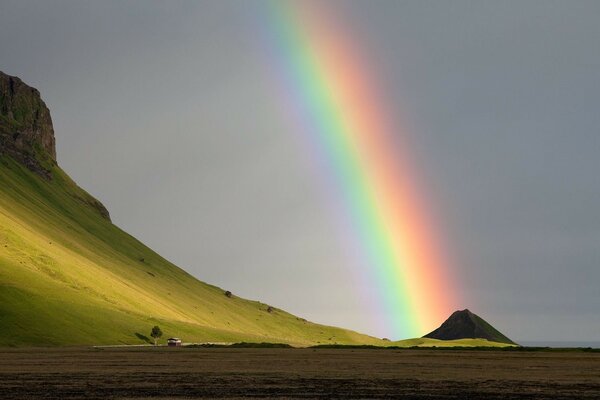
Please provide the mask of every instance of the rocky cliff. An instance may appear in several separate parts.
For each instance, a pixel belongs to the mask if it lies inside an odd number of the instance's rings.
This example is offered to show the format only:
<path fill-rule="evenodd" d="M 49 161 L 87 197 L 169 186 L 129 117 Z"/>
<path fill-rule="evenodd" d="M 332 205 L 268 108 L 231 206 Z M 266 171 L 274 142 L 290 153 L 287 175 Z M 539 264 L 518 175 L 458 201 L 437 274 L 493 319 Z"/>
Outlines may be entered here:
<path fill-rule="evenodd" d="M 0 70 L 0 156 L 10 157 L 47 181 L 51 181 L 59 173 L 66 176 L 57 165 L 54 130 L 49 109 L 41 98 L 38 90 L 25 84 L 20 78 L 5 74 Z M 96 199 L 78 187 L 70 193 L 76 199 L 94 208 L 106 219 L 110 219 L 107 209 Z"/>
<path fill-rule="evenodd" d="M 7 75 L 0 71 L 0 154 L 7 154 L 41 176 L 47 179 L 52 179 L 51 167 L 56 164 L 56 154 L 54 133 L 50 112 L 41 98 L 38 90 L 27 85 L 19 78 Z"/>

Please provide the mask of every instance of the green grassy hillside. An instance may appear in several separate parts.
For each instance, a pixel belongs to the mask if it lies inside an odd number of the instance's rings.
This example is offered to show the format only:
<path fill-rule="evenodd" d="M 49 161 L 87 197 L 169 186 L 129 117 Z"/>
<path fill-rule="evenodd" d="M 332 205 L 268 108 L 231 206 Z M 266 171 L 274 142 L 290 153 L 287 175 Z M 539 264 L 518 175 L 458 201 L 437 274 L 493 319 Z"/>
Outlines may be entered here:
<path fill-rule="evenodd" d="M 388 342 L 347 330 L 311 323 L 276 308 L 269 312 L 266 304 L 225 295 L 222 289 L 201 282 L 172 264 L 114 225 L 102 215 L 94 199 L 79 187 L 57 166 L 50 167 L 54 179 L 47 181 L 6 156 L 0 156 L 0 345 L 144 344 L 152 326 L 160 325 L 166 337 L 177 336 L 188 342 L 286 342 L 297 346 L 334 343 L 408 346 L 481 346 L 480 341 L 453 341 L 445 342 L 429 339 L 413 339 L 397 342 Z M 483 345 L 495 345 L 489 341 Z"/>
<path fill-rule="evenodd" d="M 176 336 L 188 342 L 283 342 L 295 345 L 340 344 L 399 345 L 351 331 L 312 323 L 262 303 L 225 295 L 222 289 L 203 283 L 169 262 L 111 223 L 108 212 L 102 204 L 76 185 L 57 165 L 54 134 L 50 112 L 36 90 L 15 77 L 0 72 L 0 346 L 23 345 L 133 344 L 146 342 L 152 326 L 160 325 L 165 337 Z"/>
<path fill-rule="evenodd" d="M 377 339 L 346 330 L 311 323 L 278 309 L 268 312 L 268 306 L 259 302 L 225 296 L 222 289 L 201 282 L 172 264 L 114 225 L 99 212 L 94 199 L 76 185 L 60 168 L 53 166 L 51 171 L 54 178 L 48 182 L 5 155 L 1 156 L 0 161 L 0 324 L 0 345 L 83 344 L 142 343 L 153 325 L 160 324 L 166 337 L 178 336 L 189 342 L 216 341 L 222 342 L 243 341 L 287 342 L 299 345 L 322 343 L 381 343 Z"/>

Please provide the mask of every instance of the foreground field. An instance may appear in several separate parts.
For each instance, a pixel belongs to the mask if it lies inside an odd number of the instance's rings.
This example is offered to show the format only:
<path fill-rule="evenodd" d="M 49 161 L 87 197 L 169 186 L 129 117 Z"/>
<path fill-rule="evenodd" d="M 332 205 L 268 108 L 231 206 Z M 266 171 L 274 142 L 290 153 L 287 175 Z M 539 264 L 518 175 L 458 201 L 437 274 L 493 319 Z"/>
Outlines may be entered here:
<path fill-rule="evenodd" d="M 411 399 L 600 399 L 600 353 L 564 352 L 522 352 L 443 350 L 369 350 L 347 349 L 193 349 L 121 349 L 56 348 L 52 349 L 0 349 L 0 392 L 5 399 L 45 398 L 50 399 L 101 398 L 273 398 L 380 398 L 399 397 Z"/>

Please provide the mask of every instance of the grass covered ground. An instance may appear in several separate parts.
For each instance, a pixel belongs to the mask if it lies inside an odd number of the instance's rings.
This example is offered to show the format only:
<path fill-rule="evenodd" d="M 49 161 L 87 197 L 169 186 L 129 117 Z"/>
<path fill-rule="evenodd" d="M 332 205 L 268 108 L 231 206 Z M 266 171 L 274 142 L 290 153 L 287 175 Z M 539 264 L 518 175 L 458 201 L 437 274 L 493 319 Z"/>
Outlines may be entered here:
<path fill-rule="evenodd" d="M 225 296 L 224 290 L 200 281 L 166 260 L 105 218 L 96 200 L 79 187 L 57 166 L 51 166 L 53 179 L 49 181 L 38 176 L 5 155 L 0 160 L 0 328 L 0 346 L 45 345 L 128 344 L 146 343 L 152 326 L 160 325 L 165 337 L 176 336 L 188 342 L 284 342 L 299 346 L 322 344 L 362 344 L 384 346 L 476 346 L 497 344 L 471 339 L 444 343 L 431 339 L 413 339 L 397 342 L 385 341 L 347 330 L 315 324 L 276 308 L 268 312 L 269 306 L 260 302 Z"/>
<path fill-rule="evenodd" d="M 189 342 L 215 341 L 232 342 L 238 341 L 287 342 L 299 345 L 322 343 L 380 343 L 377 339 L 346 330 L 314 324 L 275 308 L 268 313 L 268 305 L 235 297 L 226 297 L 222 289 L 203 283 L 169 262 L 117 227 L 101 215 L 94 199 L 79 187 L 58 167 L 53 167 L 51 181 L 46 181 L 6 156 L 0 159 L 0 327 L 0 345 L 55 345 L 143 343 L 154 325 L 161 326 L 165 337 L 178 336 Z"/>

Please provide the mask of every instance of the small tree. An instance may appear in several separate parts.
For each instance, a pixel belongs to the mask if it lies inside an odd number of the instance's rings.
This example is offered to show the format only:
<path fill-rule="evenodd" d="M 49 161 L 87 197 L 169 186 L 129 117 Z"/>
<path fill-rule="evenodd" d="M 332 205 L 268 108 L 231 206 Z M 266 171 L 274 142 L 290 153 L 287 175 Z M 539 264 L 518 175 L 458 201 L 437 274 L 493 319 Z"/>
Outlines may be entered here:
<path fill-rule="evenodd" d="M 160 328 L 159 326 L 154 326 L 151 331 L 150 337 L 151 336 L 154 340 L 154 344 L 156 347 L 157 343 L 157 341 L 161 336 L 162 338 L 163 333 Z"/>

